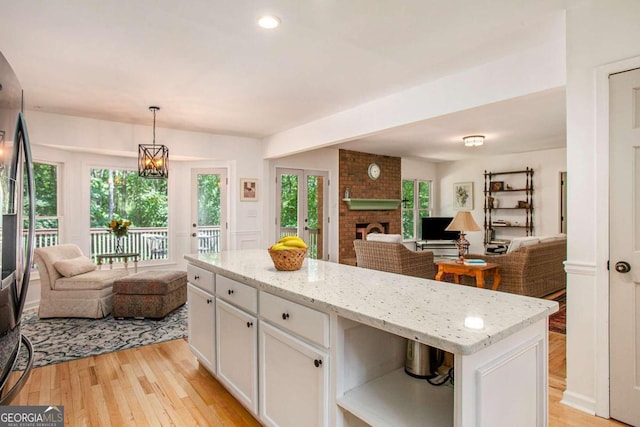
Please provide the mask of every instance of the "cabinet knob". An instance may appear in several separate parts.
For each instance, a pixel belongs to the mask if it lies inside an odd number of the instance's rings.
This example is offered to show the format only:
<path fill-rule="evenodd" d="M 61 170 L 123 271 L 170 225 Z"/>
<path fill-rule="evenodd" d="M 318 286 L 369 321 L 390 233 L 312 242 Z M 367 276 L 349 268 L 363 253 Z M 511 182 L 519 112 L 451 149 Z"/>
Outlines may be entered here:
<path fill-rule="evenodd" d="M 253 322 L 247 322 L 247 327 L 250 328 L 253 326 Z"/>
<path fill-rule="evenodd" d="M 283 313 L 282 315 L 282 319 L 285 320 L 289 319 L 289 314 L 287 313 Z"/>
<path fill-rule="evenodd" d="M 314 362 L 314 366 L 316 367 L 320 367 L 322 364 L 322 360 L 320 359 L 315 359 Z"/>
<path fill-rule="evenodd" d="M 197 275 L 195 275 L 194 278 L 194 280 L 199 280 L 200 277 Z"/>
<path fill-rule="evenodd" d="M 234 290 L 230 289 L 228 291 L 228 295 L 230 295 L 234 294 Z"/>
<path fill-rule="evenodd" d="M 211 302 L 214 300 L 210 299 L 205 300 L 207 301 L 207 304 L 213 303 Z"/>

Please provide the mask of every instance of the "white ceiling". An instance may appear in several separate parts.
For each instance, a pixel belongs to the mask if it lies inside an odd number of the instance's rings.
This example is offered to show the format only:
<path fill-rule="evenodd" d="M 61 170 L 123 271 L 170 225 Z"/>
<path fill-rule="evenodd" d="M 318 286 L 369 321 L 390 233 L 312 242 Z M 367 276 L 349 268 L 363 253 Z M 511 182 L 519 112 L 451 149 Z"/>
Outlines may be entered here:
<path fill-rule="evenodd" d="M 261 138 L 464 69 L 486 63 L 519 50 L 547 42 L 558 35 L 550 17 L 562 12 L 564 0 L 218 0 L 57 0 L 26 0 L 1 3 L 0 13 L 9 25 L 0 26 L 0 50 L 13 66 L 25 90 L 27 109 L 148 125 L 153 120 L 148 105 L 159 105 L 157 126 Z M 344 144 L 348 148 L 383 154 L 426 157 L 436 160 L 452 160 L 462 157 L 460 137 L 477 132 L 487 135 L 486 154 L 565 146 L 564 90 L 559 89 L 460 112 Z M 282 18 L 282 26 L 273 32 L 256 27 L 256 18 L 267 11 Z"/>

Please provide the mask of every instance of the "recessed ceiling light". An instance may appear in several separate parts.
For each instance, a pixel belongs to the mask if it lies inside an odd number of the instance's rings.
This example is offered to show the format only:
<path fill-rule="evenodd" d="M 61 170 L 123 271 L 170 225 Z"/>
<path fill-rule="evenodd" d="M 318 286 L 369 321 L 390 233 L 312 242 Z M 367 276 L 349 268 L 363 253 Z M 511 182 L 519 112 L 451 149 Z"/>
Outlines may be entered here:
<path fill-rule="evenodd" d="M 277 16 L 271 15 L 264 15 L 258 19 L 258 25 L 263 28 L 268 29 L 273 29 L 279 26 L 281 21 Z"/>

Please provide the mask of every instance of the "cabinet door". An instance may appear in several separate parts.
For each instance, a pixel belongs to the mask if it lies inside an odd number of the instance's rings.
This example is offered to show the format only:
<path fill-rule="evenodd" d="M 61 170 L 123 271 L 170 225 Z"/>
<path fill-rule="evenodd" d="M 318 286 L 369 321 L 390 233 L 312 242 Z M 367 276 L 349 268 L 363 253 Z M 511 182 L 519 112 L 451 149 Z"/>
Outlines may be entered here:
<path fill-rule="evenodd" d="M 327 354 L 314 348 L 291 335 L 261 321 L 260 330 L 260 418 L 268 426 L 292 427 L 307 426 L 328 426 L 328 400 L 329 358 Z"/>
<path fill-rule="evenodd" d="M 214 297 L 210 294 L 193 285 L 188 283 L 187 291 L 188 307 L 188 325 L 189 343 L 192 350 L 201 363 L 212 372 L 215 372 L 214 346 L 215 342 L 215 308 Z"/>
<path fill-rule="evenodd" d="M 216 328 L 217 350 L 217 371 L 220 381 L 225 384 L 231 393 L 247 408 L 257 415 L 258 411 L 257 392 L 257 333 L 258 325 L 257 318 L 219 299 L 216 299 Z"/>

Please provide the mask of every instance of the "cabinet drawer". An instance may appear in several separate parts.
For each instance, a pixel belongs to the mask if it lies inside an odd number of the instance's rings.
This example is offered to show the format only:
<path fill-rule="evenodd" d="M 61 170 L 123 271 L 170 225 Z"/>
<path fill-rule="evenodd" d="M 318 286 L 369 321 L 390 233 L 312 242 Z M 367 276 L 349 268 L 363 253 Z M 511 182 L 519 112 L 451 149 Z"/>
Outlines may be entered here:
<path fill-rule="evenodd" d="M 214 279 L 214 275 L 212 272 L 208 271 L 196 266 L 189 264 L 187 267 L 187 276 L 188 282 L 212 294 L 216 293 L 215 292 Z"/>
<path fill-rule="evenodd" d="M 216 277 L 216 296 L 252 313 L 257 313 L 257 289 L 226 277 L 218 274 Z"/>
<path fill-rule="evenodd" d="M 265 292 L 260 292 L 259 296 L 260 300 L 260 314 L 262 318 L 289 330 L 310 341 L 325 347 L 329 347 L 329 318 L 328 314 L 315 310 Z"/>

